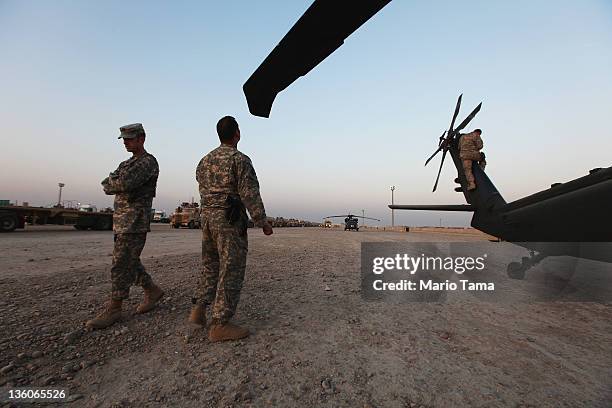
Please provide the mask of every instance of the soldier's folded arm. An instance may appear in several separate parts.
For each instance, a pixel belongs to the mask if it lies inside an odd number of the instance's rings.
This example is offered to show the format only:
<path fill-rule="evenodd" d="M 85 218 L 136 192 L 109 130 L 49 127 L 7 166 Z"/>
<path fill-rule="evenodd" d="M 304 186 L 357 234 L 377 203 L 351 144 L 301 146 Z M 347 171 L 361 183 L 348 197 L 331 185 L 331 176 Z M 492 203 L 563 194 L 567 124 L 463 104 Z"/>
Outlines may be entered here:
<path fill-rule="evenodd" d="M 259 185 L 257 177 L 251 161 L 247 156 L 238 156 L 236 161 L 238 177 L 238 192 L 242 201 L 247 209 L 256 226 L 263 226 L 266 221 L 266 215 L 264 205 L 259 190 Z"/>
<path fill-rule="evenodd" d="M 118 191 L 115 190 L 111 185 L 110 179 L 113 174 L 112 172 L 111 175 L 103 180 L 101 183 L 102 187 L 103 186 L 104 193 L 108 195 L 113 195 L 117 193 Z"/>
<path fill-rule="evenodd" d="M 108 177 L 108 190 L 115 193 L 126 192 L 139 188 L 153 176 L 157 175 L 159 170 L 155 159 L 151 157 L 145 157 L 138 161 L 130 168 L 117 177 Z"/>

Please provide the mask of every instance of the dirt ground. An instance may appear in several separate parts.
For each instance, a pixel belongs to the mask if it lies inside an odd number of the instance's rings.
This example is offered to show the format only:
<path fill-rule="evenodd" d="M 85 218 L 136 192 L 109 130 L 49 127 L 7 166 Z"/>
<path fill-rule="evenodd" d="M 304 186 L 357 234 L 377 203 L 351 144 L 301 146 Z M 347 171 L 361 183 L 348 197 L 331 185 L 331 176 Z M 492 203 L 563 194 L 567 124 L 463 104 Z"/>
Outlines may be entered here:
<path fill-rule="evenodd" d="M 296 228 L 276 229 L 274 235 L 266 238 L 260 230 L 250 230 L 247 276 L 236 320 L 252 329 L 253 336 L 236 343 L 209 343 L 203 331 L 194 330 L 185 323 L 199 266 L 199 230 L 174 230 L 166 225 L 155 225 L 143 253 L 143 264 L 167 293 L 158 309 L 146 315 L 132 314 L 143 293 L 135 287 L 122 321 L 108 330 L 85 332 L 83 323 L 97 313 L 108 298 L 112 232 L 77 231 L 60 227 L 39 227 L 0 236 L 0 390 L 4 399 L 8 389 L 16 387 L 62 388 L 70 392 L 70 407 L 268 407 L 442 407 L 465 406 L 488 407 L 612 407 L 612 310 L 609 303 L 564 302 L 502 304 L 474 301 L 399 304 L 365 301 L 360 294 L 360 242 L 365 241 L 436 241 L 479 240 L 478 236 L 423 233 L 363 232 Z"/>

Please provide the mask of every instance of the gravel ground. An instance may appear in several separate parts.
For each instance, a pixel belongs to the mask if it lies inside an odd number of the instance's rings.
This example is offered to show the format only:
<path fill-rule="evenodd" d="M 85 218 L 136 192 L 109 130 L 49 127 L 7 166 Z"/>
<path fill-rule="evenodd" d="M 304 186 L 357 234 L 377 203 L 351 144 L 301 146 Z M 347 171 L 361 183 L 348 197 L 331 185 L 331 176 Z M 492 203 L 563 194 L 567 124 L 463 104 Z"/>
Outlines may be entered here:
<path fill-rule="evenodd" d="M 190 297 L 199 267 L 199 230 L 172 230 L 164 225 L 155 225 L 143 254 L 143 263 L 167 294 L 158 308 L 145 316 L 132 314 L 143 293 L 135 287 L 121 322 L 108 330 L 85 332 L 83 323 L 97 313 L 108 296 L 112 241 L 111 232 L 81 232 L 59 227 L 37 228 L 0 236 L 0 391 L 16 387 L 65 388 L 71 395 L 70 407 L 227 407 L 231 406 L 334 407 L 438 407 L 465 406 L 492 407 L 612 407 L 612 310 L 609 303 L 566 302 L 498 304 L 471 299 L 442 304 L 432 303 L 395 304 L 365 301 L 360 294 L 360 242 L 365 241 L 448 241 L 482 239 L 475 235 L 375 232 L 351 232 L 315 229 L 276 229 L 274 236 L 266 237 L 258 230 L 251 230 L 247 276 L 236 320 L 252 329 L 253 335 L 240 342 L 211 344 L 202 330 L 194 330 L 184 322 L 190 310 Z"/>

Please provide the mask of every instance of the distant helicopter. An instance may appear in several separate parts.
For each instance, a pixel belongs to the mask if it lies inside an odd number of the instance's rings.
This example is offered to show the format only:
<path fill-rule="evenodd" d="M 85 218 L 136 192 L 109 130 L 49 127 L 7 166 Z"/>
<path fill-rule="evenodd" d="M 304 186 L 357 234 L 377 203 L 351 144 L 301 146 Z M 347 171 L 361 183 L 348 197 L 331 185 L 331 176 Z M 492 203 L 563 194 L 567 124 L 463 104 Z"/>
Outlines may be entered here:
<path fill-rule="evenodd" d="M 344 230 L 352 230 L 359 231 L 358 220 L 358 218 L 364 219 L 368 219 L 377 221 L 381 221 L 378 219 L 350 214 L 345 214 L 347 215 L 337 215 L 325 217 L 326 219 L 329 218 L 344 218 L 345 226 Z"/>
<path fill-rule="evenodd" d="M 564 183 L 555 183 L 548 189 L 506 204 L 506 202 L 483 170 L 473 163 L 472 169 L 477 186 L 475 190 L 469 191 L 459 155 L 458 144 L 460 132 L 476 115 L 483 104 L 479 104 L 461 124 L 454 128 L 454 124 L 459 112 L 462 96 L 459 95 L 449 129 L 440 136 L 438 149 L 426 161 L 426 166 L 438 153 L 442 152 L 442 158 L 433 191 L 436 190 L 446 154 L 450 153 L 459 176 L 454 181 L 461 185 L 455 190 L 463 193 L 468 205 L 389 205 L 390 209 L 411 210 L 459 211 L 475 212 L 471 222 L 473 227 L 491 235 L 527 248 L 531 251 L 530 257 L 524 257 L 521 263 L 513 262 L 508 265 L 507 271 L 510 278 L 521 279 L 525 277 L 525 272 L 548 256 L 561 256 L 565 255 L 607 262 L 612 262 L 612 253 L 606 249 L 607 242 L 612 241 L 612 212 L 609 207 L 612 202 L 612 167 L 592 169 L 589 175 Z"/>
<path fill-rule="evenodd" d="M 434 190 L 436 189 L 445 156 L 450 153 L 458 173 L 457 179 L 468 205 L 389 205 L 394 209 L 452 211 L 474 211 L 471 226 L 501 239 L 513 242 L 530 250 L 530 257 L 524 257 L 521 263 L 513 262 L 508 265 L 508 274 L 511 278 L 522 279 L 525 275 L 525 271 L 548 256 L 561 256 L 566 255 L 612 263 L 612 251 L 609 244 L 612 240 L 612 167 L 591 170 L 589 175 L 564 183 L 553 184 L 550 188 L 507 204 L 486 174 L 478 166 L 474 166 L 473 172 L 477 187 L 475 191 L 466 191 L 466 181 L 458 155 L 459 132 L 470 122 L 480 109 L 480 104 L 457 128 L 453 127 L 460 106 L 461 96 L 456 106 L 449 130 L 440 137 L 438 149 L 427 162 L 442 150 L 443 155 Z M 286 88 L 298 78 L 305 75 L 343 44 L 346 38 L 385 6 L 391 0 L 373 0 L 365 2 L 315 0 L 312 4 L 244 84 L 243 88 L 250 111 L 254 115 L 268 117 L 277 94 Z"/>

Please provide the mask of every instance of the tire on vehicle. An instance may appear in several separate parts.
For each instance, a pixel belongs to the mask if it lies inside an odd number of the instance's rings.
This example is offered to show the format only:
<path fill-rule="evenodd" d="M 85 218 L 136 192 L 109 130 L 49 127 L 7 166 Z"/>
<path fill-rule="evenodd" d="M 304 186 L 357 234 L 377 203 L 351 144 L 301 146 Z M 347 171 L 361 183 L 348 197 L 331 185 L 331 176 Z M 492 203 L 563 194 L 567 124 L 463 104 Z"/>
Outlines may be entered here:
<path fill-rule="evenodd" d="M 96 230 L 111 230 L 112 228 L 112 218 L 108 217 L 101 217 L 97 220 L 96 225 Z"/>
<path fill-rule="evenodd" d="M 10 232 L 14 231 L 17 227 L 18 223 L 18 220 L 16 216 L 12 214 L 2 214 L 4 215 L 0 215 L 0 232 Z"/>

